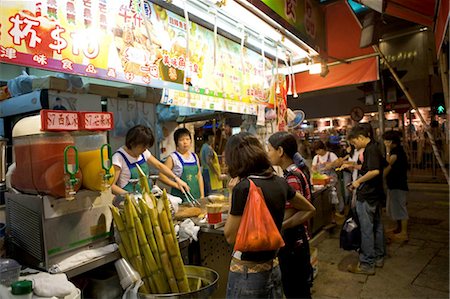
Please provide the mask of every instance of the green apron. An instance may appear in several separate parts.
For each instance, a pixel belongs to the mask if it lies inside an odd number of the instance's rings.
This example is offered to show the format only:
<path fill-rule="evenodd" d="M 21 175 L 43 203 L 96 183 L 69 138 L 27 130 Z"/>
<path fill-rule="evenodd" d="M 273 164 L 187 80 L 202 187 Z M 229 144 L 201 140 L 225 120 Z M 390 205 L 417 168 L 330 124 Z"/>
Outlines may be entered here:
<path fill-rule="evenodd" d="M 185 162 L 180 155 L 176 151 L 174 153 L 182 164 L 182 173 L 181 178 L 190 188 L 190 192 L 195 199 L 199 199 L 201 195 L 200 192 L 199 183 L 197 177 L 199 169 L 196 157 L 192 152 L 194 158 L 194 162 Z M 187 202 L 186 196 L 177 188 L 171 188 L 171 194 L 175 196 L 179 197 L 184 201 L 182 202 Z"/>
<path fill-rule="evenodd" d="M 141 154 L 142 159 L 134 163 L 131 163 L 127 158 L 124 153 L 118 151 L 115 153 L 119 153 L 122 156 L 126 163 L 130 171 L 131 175 L 130 179 L 139 179 L 139 173 L 137 168 L 136 165 L 139 165 L 148 178 L 149 172 L 149 166 L 146 161 L 143 155 Z M 126 186 L 121 188 L 123 189 L 130 193 L 134 192 L 133 191 L 133 184 L 129 182 L 128 182 Z M 136 184 L 136 191 L 140 193 L 141 193 L 141 189 L 140 184 Z M 149 186 L 151 186 L 151 182 L 149 180 Z"/>

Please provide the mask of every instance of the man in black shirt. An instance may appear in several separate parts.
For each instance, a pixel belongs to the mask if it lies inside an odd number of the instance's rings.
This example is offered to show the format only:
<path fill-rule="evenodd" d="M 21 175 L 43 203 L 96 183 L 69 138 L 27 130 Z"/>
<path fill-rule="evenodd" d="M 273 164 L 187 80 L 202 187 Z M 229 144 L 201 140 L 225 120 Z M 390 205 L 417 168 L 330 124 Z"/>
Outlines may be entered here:
<path fill-rule="evenodd" d="M 400 142 L 400 133 L 395 131 L 387 131 L 383 136 L 384 142 L 386 149 L 386 160 L 388 164 L 384 171 L 384 175 L 386 178 L 386 182 L 388 190 L 387 210 L 388 214 L 393 220 L 397 222 L 397 227 L 392 232 L 391 239 L 402 242 L 408 240 L 407 228 L 408 220 L 408 214 L 406 206 L 406 202 L 408 189 L 407 178 L 407 159 L 406 154 Z"/>
<path fill-rule="evenodd" d="M 367 129 L 357 126 L 352 129 L 348 136 L 349 142 L 355 146 L 356 150 L 364 149 L 362 160 L 362 165 L 358 166 L 359 170 L 359 177 L 349 185 L 350 190 L 356 189 L 356 210 L 360 225 L 361 231 L 361 245 L 358 264 L 349 266 L 348 270 L 353 273 L 371 275 L 375 275 L 375 266 L 382 267 L 384 263 L 385 249 L 383 226 L 381 222 L 381 207 L 385 197 L 383 187 L 383 173 L 384 159 L 379 148 L 377 143 L 372 140 L 370 134 Z"/>

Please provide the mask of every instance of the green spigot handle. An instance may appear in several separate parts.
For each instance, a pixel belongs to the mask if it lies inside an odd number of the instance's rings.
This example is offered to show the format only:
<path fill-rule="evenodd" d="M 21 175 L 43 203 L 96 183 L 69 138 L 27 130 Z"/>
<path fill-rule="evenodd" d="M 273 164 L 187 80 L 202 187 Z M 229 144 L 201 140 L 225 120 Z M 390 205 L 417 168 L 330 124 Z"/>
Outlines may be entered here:
<path fill-rule="evenodd" d="M 112 176 L 112 174 L 110 172 L 112 165 L 111 163 L 112 159 L 112 155 L 111 146 L 108 144 L 103 144 L 101 147 L 100 153 L 101 157 L 101 162 L 103 170 L 105 170 L 105 174 L 104 176 L 106 180 L 109 180 Z M 105 160 L 104 154 L 104 150 L 106 147 L 107 153 L 107 159 Z"/>
<path fill-rule="evenodd" d="M 78 183 L 78 179 L 75 176 L 79 169 L 78 156 L 78 151 L 76 147 L 72 145 L 65 147 L 64 154 L 64 167 L 65 173 L 69 175 L 69 181 L 72 186 L 74 186 Z M 68 154 L 70 150 L 73 150 L 75 155 L 75 164 L 69 164 L 68 158 Z"/>

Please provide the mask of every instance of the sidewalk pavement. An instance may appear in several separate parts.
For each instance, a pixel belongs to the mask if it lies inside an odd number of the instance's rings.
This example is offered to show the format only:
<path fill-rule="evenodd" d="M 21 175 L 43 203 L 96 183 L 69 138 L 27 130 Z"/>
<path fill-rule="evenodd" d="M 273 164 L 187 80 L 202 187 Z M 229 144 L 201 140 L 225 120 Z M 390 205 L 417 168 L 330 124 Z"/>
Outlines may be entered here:
<path fill-rule="evenodd" d="M 449 198 L 448 185 L 432 186 L 422 186 L 425 184 L 413 184 L 408 196 L 409 226 L 409 242 L 400 243 L 393 243 L 387 246 L 387 255 L 384 268 L 376 268 L 376 274 L 372 276 L 351 273 L 347 271 L 347 265 L 358 262 L 358 256 L 356 252 L 345 251 L 339 248 L 339 241 L 340 225 L 334 228 L 328 238 L 317 243 L 319 264 L 318 275 L 315 280 L 312 294 L 313 298 L 449 298 Z M 394 222 L 383 215 L 385 228 L 394 226 Z"/>

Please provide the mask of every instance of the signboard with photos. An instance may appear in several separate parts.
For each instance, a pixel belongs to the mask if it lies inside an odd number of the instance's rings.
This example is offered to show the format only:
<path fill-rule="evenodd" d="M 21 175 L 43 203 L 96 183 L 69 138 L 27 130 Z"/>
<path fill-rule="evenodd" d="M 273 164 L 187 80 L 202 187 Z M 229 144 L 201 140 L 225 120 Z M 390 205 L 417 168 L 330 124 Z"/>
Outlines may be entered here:
<path fill-rule="evenodd" d="M 229 102 L 273 106 L 274 96 L 271 72 L 273 64 L 261 54 L 245 48 L 241 51 L 241 45 L 219 35 L 214 44 L 214 32 L 191 22 L 187 23 L 184 18 L 148 1 L 141 7 L 141 1 L 133 0 L 37 0 L 28 1 L 1 1 L 0 30 L 0 62 L 22 65 L 60 72 L 160 88 L 167 88 L 220 99 L 224 105 Z M 190 83 L 187 89 L 183 86 L 183 82 Z M 188 47 L 189 55 L 185 52 Z"/>

